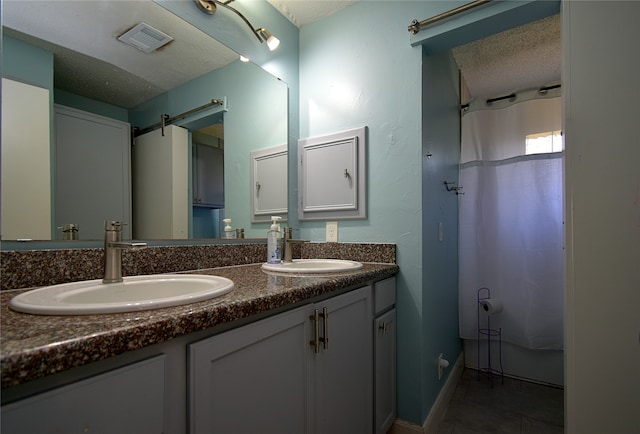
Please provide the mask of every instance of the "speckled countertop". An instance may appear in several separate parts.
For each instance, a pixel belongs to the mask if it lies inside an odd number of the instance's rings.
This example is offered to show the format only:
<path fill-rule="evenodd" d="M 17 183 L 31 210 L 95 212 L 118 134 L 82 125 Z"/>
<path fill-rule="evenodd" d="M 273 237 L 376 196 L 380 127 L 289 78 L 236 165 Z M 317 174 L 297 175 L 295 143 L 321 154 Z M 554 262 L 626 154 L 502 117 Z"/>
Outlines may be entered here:
<path fill-rule="evenodd" d="M 130 313 L 74 316 L 44 316 L 24 314 L 11 311 L 8 307 L 9 300 L 23 290 L 1 290 L 0 324 L 1 382 L 3 388 L 9 387 L 148 346 L 164 342 L 170 339 L 288 306 L 343 289 L 386 278 L 398 273 L 398 265 L 387 263 L 365 263 L 363 269 L 354 272 L 316 275 L 285 275 L 267 274 L 256 264 L 205 269 L 193 272 L 227 277 L 235 283 L 235 290 L 215 299 L 181 306 Z"/>

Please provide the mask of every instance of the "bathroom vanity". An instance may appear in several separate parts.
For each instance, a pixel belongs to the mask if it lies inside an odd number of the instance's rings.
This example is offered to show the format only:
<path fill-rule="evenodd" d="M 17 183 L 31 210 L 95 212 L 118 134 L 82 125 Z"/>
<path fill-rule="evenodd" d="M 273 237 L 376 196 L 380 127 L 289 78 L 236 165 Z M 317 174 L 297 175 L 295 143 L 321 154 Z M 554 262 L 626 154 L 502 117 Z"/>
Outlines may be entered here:
<path fill-rule="evenodd" d="M 8 301 L 17 291 L 2 291 L 2 432 L 60 432 L 175 433 L 230 432 L 361 433 L 386 432 L 395 415 L 395 276 L 399 268 L 393 263 L 365 263 L 363 268 L 352 272 L 312 275 L 267 273 L 256 264 L 198 270 L 197 273 L 219 275 L 233 280 L 235 288 L 232 292 L 211 300 L 164 309 L 118 314 L 74 316 L 41 316 L 16 313 L 7 308 Z"/>

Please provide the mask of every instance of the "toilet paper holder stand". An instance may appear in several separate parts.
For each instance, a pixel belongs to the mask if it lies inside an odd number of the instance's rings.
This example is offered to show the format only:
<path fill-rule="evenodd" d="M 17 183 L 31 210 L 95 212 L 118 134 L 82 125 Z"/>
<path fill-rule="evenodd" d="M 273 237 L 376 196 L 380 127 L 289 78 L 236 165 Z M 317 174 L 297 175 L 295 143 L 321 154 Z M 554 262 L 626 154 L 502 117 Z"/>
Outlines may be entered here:
<path fill-rule="evenodd" d="M 493 378 L 499 376 L 503 385 L 504 383 L 504 374 L 502 362 L 502 347 L 501 328 L 496 329 L 491 327 L 491 316 L 484 311 L 483 306 L 483 301 L 491 298 L 490 288 L 484 287 L 477 290 L 477 353 L 478 381 L 482 375 L 488 376 L 492 388 L 493 386 Z M 498 342 L 498 357 L 499 369 L 492 367 L 492 338 Z M 481 342 L 486 339 L 487 350 L 487 366 L 483 368 L 480 363 L 481 355 Z M 481 326 L 481 318 L 486 318 L 486 326 Z"/>

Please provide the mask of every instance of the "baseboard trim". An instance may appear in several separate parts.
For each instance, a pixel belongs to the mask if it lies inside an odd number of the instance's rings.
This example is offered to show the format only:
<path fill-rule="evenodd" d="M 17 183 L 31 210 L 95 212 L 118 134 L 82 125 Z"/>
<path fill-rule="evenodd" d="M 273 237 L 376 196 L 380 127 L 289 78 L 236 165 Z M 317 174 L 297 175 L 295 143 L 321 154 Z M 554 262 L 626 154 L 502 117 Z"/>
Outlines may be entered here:
<path fill-rule="evenodd" d="M 460 353 L 447 379 L 431 409 L 427 418 L 422 426 L 398 419 L 395 420 L 388 434 L 433 434 L 437 433 L 440 424 L 444 417 L 449 404 L 455 392 L 456 387 L 464 368 L 464 353 Z"/>
<path fill-rule="evenodd" d="M 464 353 L 461 352 L 456 361 L 451 372 L 432 407 L 424 424 L 423 429 L 425 434 L 436 434 L 439 428 L 440 424 L 444 418 L 450 402 L 453 397 L 455 390 L 464 368 Z"/>

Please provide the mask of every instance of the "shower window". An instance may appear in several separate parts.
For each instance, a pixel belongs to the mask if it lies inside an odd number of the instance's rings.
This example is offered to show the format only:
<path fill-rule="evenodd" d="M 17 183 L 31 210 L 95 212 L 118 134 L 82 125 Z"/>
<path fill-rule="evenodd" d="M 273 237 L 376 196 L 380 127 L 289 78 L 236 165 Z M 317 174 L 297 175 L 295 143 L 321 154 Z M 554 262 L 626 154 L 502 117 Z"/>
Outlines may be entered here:
<path fill-rule="evenodd" d="M 525 143 L 525 155 L 548 153 L 561 152 L 563 151 L 562 131 L 558 130 L 553 131 L 527 135 Z"/>

